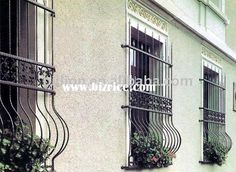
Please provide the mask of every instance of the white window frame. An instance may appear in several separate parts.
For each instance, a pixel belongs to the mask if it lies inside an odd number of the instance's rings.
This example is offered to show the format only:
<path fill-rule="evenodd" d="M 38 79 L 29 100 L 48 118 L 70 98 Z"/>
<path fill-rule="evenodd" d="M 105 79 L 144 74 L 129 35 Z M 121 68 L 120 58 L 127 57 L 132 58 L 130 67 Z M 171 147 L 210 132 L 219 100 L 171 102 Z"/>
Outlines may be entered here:
<path fill-rule="evenodd" d="M 168 50 L 167 52 L 168 46 L 165 45 L 168 43 L 168 35 L 164 33 L 161 33 L 159 30 L 149 23 L 145 22 L 141 19 L 136 17 L 136 16 L 129 14 L 127 16 L 126 34 L 126 43 L 127 45 L 131 45 L 131 36 L 129 32 L 131 32 L 129 27 L 132 27 L 137 28 L 137 24 L 139 27 L 139 31 L 140 31 L 157 40 L 163 44 L 163 60 L 167 60 L 166 59 L 168 55 Z M 129 161 L 128 157 L 130 149 L 130 136 L 129 134 L 131 123 L 129 119 L 129 114 L 131 110 L 132 109 L 128 109 L 126 112 L 126 164 L 127 166 Z M 126 84 L 129 85 L 130 85 L 131 72 L 129 66 L 130 64 L 129 51 L 127 51 L 126 56 L 127 61 L 126 64 L 126 76 L 127 76 L 126 80 Z M 126 93 L 126 104 L 129 104 L 129 93 Z M 165 71 L 163 68 L 163 78 L 165 78 Z M 163 93 L 165 93 L 165 90 L 163 90 Z M 166 48 L 167 46 L 167 50 Z"/>
<path fill-rule="evenodd" d="M 207 68 L 214 71 L 219 74 L 219 83 L 225 83 L 225 78 L 223 76 L 223 67 L 221 65 L 214 61 L 206 57 L 203 57 L 202 62 L 201 78 L 204 79 L 204 67 L 208 67 Z M 204 154 L 202 150 L 203 150 L 204 142 L 204 134 L 203 136 L 204 130 L 204 126 L 202 122 L 200 126 L 200 130 L 201 138 L 200 136 L 201 144 L 200 143 L 201 156 L 200 158 L 203 162 L 204 158 Z M 204 107 L 204 92 L 203 81 L 201 84 L 201 107 Z M 201 119 L 204 119 L 204 113 L 205 112 L 201 111 Z M 222 98 L 219 98 L 219 102 L 221 99 Z"/>
<path fill-rule="evenodd" d="M 208 0 L 209 5 L 212 6 L 212 7 L 217 9 L 223 13 L 225 13 L 225 0 L 218 0 L 218 4 L 217 5 L 214 1 L 213 3 L 213 0 Z"/>

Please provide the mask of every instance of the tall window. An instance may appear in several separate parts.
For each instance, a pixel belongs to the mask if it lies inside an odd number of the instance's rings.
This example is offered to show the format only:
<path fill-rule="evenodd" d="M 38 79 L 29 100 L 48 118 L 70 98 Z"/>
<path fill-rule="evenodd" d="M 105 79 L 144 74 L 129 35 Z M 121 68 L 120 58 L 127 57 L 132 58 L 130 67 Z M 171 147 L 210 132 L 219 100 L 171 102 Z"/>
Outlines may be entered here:
<path fill-rule="evenodd" d="M 203 120 L 201 120 L 203 129 L 203 162 L 212 163 L 216 162 L 215 161 L 212 155 L 211 157 L 210 149 L 213 152 L 219 151 L 218 149 L 227 153 L 231 148 L 232 144 L 231 139 L 226 132 L 225 121 L 225 91 L 226 89 L 225 84 L 226 80 L 221 68 L 205 60 L 203 63 L 203 78 L 199 80 L 203 81 L 203 107 L 199 108 L 202 110 Z"/>
<path fill-rule="evenodd" d="M 53 37 L 52 39 L 54 13 L 52 0 L 0 0 L 0 162 L 1 164 L 0 171 L 10 172 L 11 171 L 31 171 L 35 168 L 45 171 L 46 169 L 54 171 L 54 164 L 55 158 L 63 152 L 68 142 L 69 136 L 68 127 L 63 119 L 56 110 L 54 100 L 55 92 L 53 89 L 53 75 L 55 71 L 53 64 Z M 52 161 L 47 161 L 50 156 Z M 59 128 L 63 132 L 59 133 Z"/>
<path fill-rule="evenodd" d="M 172 159 L 180 146 L 181 140 L 179 132 L 176 129 L 173 124 L 172 117 L 172 88 L 171 84 L 172 70 L 172 64 L 171 56 L 167 51 L 167 38 L 158 34 L 151 29 L 130 21 L 129 26 L 129 38 L 130 40 L 128 45 L 123 45 L 123 48 L 127 48 L 128 56 L 128 66 L 129 72 L 128 72 L 132 79 L 129 89 L 128 96 L 128 105 L 122 107 L 128 110 L 127 111 L 129 124 L 128 129 L 129 148 L 128 155 L 128 165 L 122 168 L 126 169 L 132 169 L 155 168 L 166 167 L 172 164 Z"/>
<path fill-rule="evenodd" d="M 224 11 L 224 1 L 226 0 L 208 0 L 211 2 L 217 7 L 218 7 L 220 11 Z"/>
<path fill-rule="evenodd" d="M 25 1 L 12 1 L 2 0 L 0 3 L 0 11 L 1 15 L 0 20 L 0 50 L 1 52 L 23 57 L 23 58 L 35 60 L 35 24 L 35 11 L 34 6 L 30 5 Z M 29 84 L 30 77 L 34 77 L 29 71 L 25 70 L 27 66 L 25 63 L 19 63 L 14 59 L 8 59 L 2 56 L 1 59 L 1 75 L 0 75 L 2 82 L 7 81 L 16 82 L 16 80 L 23 83 Z M 8 109 L 12 117 L 13 121 L 15 121 L 18 115 L 12 115 L 15 113 L 11 107 L 11 103 L 14 106 L 15 110 L 21 111 L 19 102 L 17 102 L 17 99 L 23 103 L 27 102 L 26 98 L 26 94 L 29 94 L 31 100 L 35 99 L 35 95 L 32 91 L 28 90 L 27 92 L 23 89 L 11 86 L 7 84 L 0 85 L 1 91 L 2 99 Z M 29 116 L 31 120 L 33 130 L 35 130 L 35 118 L 30 112 Z M 3 118 L 9 121 L 8 116 L 5 111 L 2 109 Z M 32 110 L 35 112 L 35 105 L 31 103 Z M 16 78 L 17 72 L 22 76 L 20 77 Z M 19 10 L 26 12 L 17 13 Z M 29 113 L 30 110 L 26 109 Z M 16 70 L 16 64 L 18 65 Z M 8 70 L 10 66 L 11 70 Z M 26 119 L 25 122 L 29 122 Z M 25 17 L 28 15 L 30 17 Z M 29 25 L 29 27 L 26 26 Z"/>

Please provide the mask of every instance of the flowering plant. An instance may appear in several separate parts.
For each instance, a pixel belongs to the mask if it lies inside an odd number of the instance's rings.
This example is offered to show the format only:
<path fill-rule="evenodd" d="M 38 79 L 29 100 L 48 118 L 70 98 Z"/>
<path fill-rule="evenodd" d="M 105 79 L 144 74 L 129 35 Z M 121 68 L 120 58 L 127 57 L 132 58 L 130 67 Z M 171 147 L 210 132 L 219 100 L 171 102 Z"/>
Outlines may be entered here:
<path fill-rule="evenodd" d="M 216 164 L 220 166 L 224 163 L 225 163 L 225 161 L 227 157 L 227 152 L 228 152 L 224 146 L 222 145 L 224 144 L 214 142 L 206 141 L 204 143 L 204 157 L 206 161 L 209 161 Z"/>
<path fill-rule="evenodd" d="M 45 163 L 48 158 L 48 154 L 50 150 L 52 147 L 50 144 L 49 140 L 45 139 L 42 139 L 35 135 L 34 134 L 32 138 L 32 135 L 26 132 L 22 132 L 22 130 L 17 122 L 15 122 L 16 127 L 16 131 L 14 134 L 7 129 L 6 128 L 4 132 L 0 131 L 2 135 L 2 140 L 0 144 L 0 172 L 45 172 L 47 171 L 45 165 Z M 25 124 L 23 125 L 24 131 L 25 131 L 29 130 Z"/>
<path fill-rule="evenodd" d="M 176 157 L 174 153 L 162 147 L 162 145 L 156 137 L 149 136 L 145 136 L 138 133 L 134 133 L 133 137 L 131 139 L 132 155 L 134 159 L 134 164 L 139 167 L 146 168 L 154 168 L 158 167 L 159 168 L 164 167 L 168 167 L 171 163 L 172 165 L 172 159 Z"/>

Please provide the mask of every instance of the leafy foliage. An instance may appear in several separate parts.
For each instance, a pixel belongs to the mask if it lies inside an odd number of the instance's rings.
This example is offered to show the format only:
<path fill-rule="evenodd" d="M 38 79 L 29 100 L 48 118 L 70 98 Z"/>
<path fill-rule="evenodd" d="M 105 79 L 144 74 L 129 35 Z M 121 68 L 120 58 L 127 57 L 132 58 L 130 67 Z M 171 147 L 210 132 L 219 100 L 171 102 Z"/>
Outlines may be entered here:
<path fill-rule="evenodd" d="M 26 131 L 22 133 L 22 129 L 18 126 L 20 125 L 16 123 L 16 129 L 15 134 L 12 133 L 8 131 L 3 133 L 8 133 L 3 135 L 2 136 L 3 140 L 0 144 L 0 172 L 46 172 L 46 169 L 44 165 L 45 162 L 48 158 L 48 153 L 52 147 L 51 148 L 49 140 L 39 138 L 38 136 L 29 134 L 29 132 L 26 132 L 28 129 L 26 125 L 23 126 L 23 131 Z"/>
<path fill-rule="evenodd" d="M 135 164 L 139 167 L 146 168 L 152 168 L 159 167 L 157 168 L 164 167 L 168 167 L 172 162 L 172 158 L 175 158 L 175 154 L 165 149 L 161 146 L 162 144 L 154 137 L 148 136 L 144 136 L 138 133 L 134 133 L 133 137 L 131 139 L 132 153 L 134 160 Z"/>
<path fill-rule="evenodd" d="M 206 160 L 216 164 L 220 166 L 225 163 L 225 161 L 227 157 L 227 152 L 228 152 L 226 148 L 220 143 L 211 142 L 207 141 L 205 141 L 204 144 L 204 157 Z"/>

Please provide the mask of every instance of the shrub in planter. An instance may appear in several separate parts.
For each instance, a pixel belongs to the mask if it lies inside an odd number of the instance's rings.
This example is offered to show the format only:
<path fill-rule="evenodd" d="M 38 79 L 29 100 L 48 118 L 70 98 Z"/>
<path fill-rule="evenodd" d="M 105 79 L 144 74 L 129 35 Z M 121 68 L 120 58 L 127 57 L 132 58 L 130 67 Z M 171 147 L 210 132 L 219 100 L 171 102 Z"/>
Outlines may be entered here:
<path fill-rule="evenodd" d="M 16 125 L 16 132 L 14 135 L 8 131 L 4 131 L 4 133 L 8 133 L 3 135 L 3 140 L 0 144 L 0 172 L 46 172 L 46 168 L 45 168 L 44 164 L 48 158 L 48 154 L 51 148 L 50 144 L 48 139 L 42 139 L 35 135 L 31 136 L 28 132 L 23 133 L 21 129 L 20 130 L 19 125 Z M 13 144 L 11 145 L 12 134 L 14 136 L 13 139 Z M 27 128 L 25 124 L 24 127 L 24 131 L 27 131 Z"/>
<path fill-rule="evenodd" d="M 138 133 L 134 133 L 133 137 L 131 139 L 132 154 L 134 162 L 135 165 L 142 168 L 155 168 L 168 167 L 171 163 L 172 165 L 172 158 L 175 158 L 175 154 L 165 149 L 160 145 L 162 145 L 157 138 L 149 136 L 144 136 Z"/>
<path fill-rule="evenodd" d="M 220 166 L 224 163 L 225 163 L 225 161 L 227 157 L 227 152 L 228 152 L 226 148 L 225 148 L 223 144 L 216 142 L 218 143 L 214 142 L 206 141 L 204 143 L 204 159 L 207 161 L 209 161 L 216 164 Z"/>

